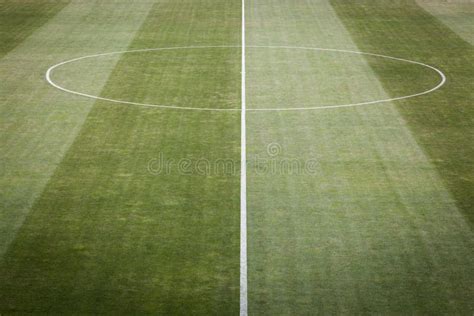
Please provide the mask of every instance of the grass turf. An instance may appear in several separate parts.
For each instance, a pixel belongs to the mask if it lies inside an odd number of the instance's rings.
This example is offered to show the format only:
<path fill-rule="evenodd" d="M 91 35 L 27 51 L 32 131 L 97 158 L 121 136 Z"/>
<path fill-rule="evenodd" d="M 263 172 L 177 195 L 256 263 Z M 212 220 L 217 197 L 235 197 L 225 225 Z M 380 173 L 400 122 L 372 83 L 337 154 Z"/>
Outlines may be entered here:
<path fill-rule="evenodd" d="M 4 56 L 15 47 L 21 43 L 37 29 L 44 24 L 69 3 L 70 2 L 66 0 L 53 3 L 47 0 L 29 1 L 25 1 L 20 4 L 18 1 L 9 0 L 0 2 L 0 41 L 2 44 L 0 47 L 0 57 Z"/>
<path fill-rule="evenodd" d="M 464 40 L 437 19 L 418 6 L 415 1 L 404 1 L 394 4 L 389 1 L 380 1 L 371 4 L 332 0 L 332 4 L 361 50 L 366 50 L 419 60 L 438 66 L 446 75 L 448 80 L 444 88 L 423 98 L 402 101 L 398 103 L 398 107 L 412 130 L 418 142 L 428 154 L 462 210 L 470 222 L 474 223 L 474 206 L 472 192 L 474 192 L 474 166 L 471 159 L 474 155 L 473 137 L 474 111 L 472 105 L 474 86 L 471 79 L 474 73 L 474 51 L 472 45 Z M 368 60 L 387 90 L 391 93 L 402 87 L 408 87 L 414 84 L 408 80 L 390 80 L 385 70 Z"/>
<path fill-rule="evenodd" d="M 89 2 L 75 2 L 68 5 L 0 60 L 0 71 L 2 75 L 2 83 L 0 87 L 0 143 L 3 150 L 1 158 L 0 196 L 2 209 L 0 213 L 0 254 L 3 255 L 30 210 L 32 205 L 43 189 L 83 124 L 93 104 L 93 100 L 74 98 L 50 87 L 44 80 L 45 71 L 54 63 L 79 55 L 85 55 L 110 50 L 122 50 L 127 47 L 146 16 L 152 2 L 144 1 L 135 3 L 93 1 Z M 90 92 L 99 94 L 118 60 L 111 59 L 101 64 L 101 69 L 84 78 L 95 83 Z M 34 5 L 34 2 L 17 2 L 17 10 L 22 11 L 26 5 Z"/>
<path fill-rule="evenodd" d="M 418 5 L 437 18 L 469 43 L 474 44 L 474 25 L 472 21 L 474 17 L 474 8 L 471 3 L 464 1 L 455 1 L 447 2 L 439 0 L 433 1 L 425 1 L 417 0 L 416 2 Z"/>
<path fill-rule="evenodd" d="M 239 173 L 181 174 L 177 164 L 180 159 L 198 160 L 239 159 L 239 114 L 171 111 L 111 105 L 97 101 L 78 135 L 31 211 L 4 258 L 0 270 L 0 298 L 2 312 L 95 313 L 180 313 L 184 314 L 233 313 L 238 312 L 239 252 Z M 130 63 L 140 67 L 137 74 L 153 70 L 184 78 L 194 71 L 197 82 L 191 83 L 205 93 L 194 90 L 196 105 L 208 103 L 206 91 L 214 91 L 213 82 L 205 77 L 219 73 L 221 106 L 228 107 L 240 104 L 239 88 L 240 84 L 240 50 L 207 51 L 210 61 L 205 66 L 197 61 L 193 51 L 168 56 L 177 62 L 151 55 L 123 55 L 111 74 L 102 94 L 124 94 L 144 101 L 149 94 L 159 98 L 171 99 L 186 89 L 190 82 L 185 81 L 174 89 L 156 90 L 160 82 L 160 76 L 129 77 L 126 70 Z M 163 1 L 155 3 L 128 49 L 239 42 L 240 4 L 223 1 L 196 1 L 184 3 Z M 148 170 L 149 162 L 161 158 L 175 161 L 169 174 L 154 175 Z M 176 73 L 166 73 L 166 65 L 176 65 L 170 70 Z M 184 58 L 191 61 L 180 66 L 178 62 Z"/>
<path fill-rule="evenodd" d="M 380 313 L 384 314 L 425 313 L 468 313 L 472 308 L 472 231 L 440 176 L 430 157 L 417 142 L 413 133 L 396 105 L 392 103 L 353 108 L 306 112 L 252 113 L 248 117 L 248 153 L 250 158 L 256 156 L 277 164 L 297 160 L 301 168 L 293 168 L 293 173 L 280 169 L 275 172 L 254 166 L 248 172 L 249 249 L 249 309 L 252 314 L 301 314 Z M 391 64 L 378 59 L 340 55 L 331 57 L 298 52 L 270 50 L 248 50 L 248 103 L 264 107 L 292 107 L 302 99 L 318 105 L 339 98 L 357 101 L 361 98 L 380 96 L 390 97 L 413 88 L 423 88 L 432 78 L 418 72 L 418 68 L 402 67 L 393 72 Z M 281 1 L 254 1 L 247 11 L 248 45 L 276 45 L 322 47 L 377 52 L 438 64 L 436 60 L 361 45 L 331 5 L 325 1 Z M 370 38 L 370 32 L 391 33 L 398 38 L 391 41 L 393 48 L 403 47 L 405 33 L 398 31 L 397 17 L 380 19 L 369 11 L 357 19 L 361 23 L 371 19 L 392 22 L 388 24 L 381 23 L 358 32 Z M 301 164 L 312 158 L 318 159 L 314 174 L 305 174 Z M 274 157 L 266 152 L 269 143 L 279 143 L 282 151 Z M 413 108 L 427 101 L 422 97 L 409 102 Z M 347 12 L 358 13 L 346 1 Z M 470 82 L 463 76 L 459 79 L 465 86 Z M 268 86 L 273 94 L 262 93 Z M 404 24 L 401 28 L 418 29 Z M 432 39 L 435 34 L 422 34 Z M 425 99 L 437 99 L 435 94 Z M 367 10 L 377 5 L 367 5 Z"/>
<path fill-rule="evenodd" d="M 239 305 L 239 197 L 240 113 L 184 112 L 124 106 L 74 97 L 51 89 L 41 79 L 47 67 L 62 60 L 100 52 L 157 47 L 204 45 L 240 45 L 240 1 L 209 0 L 189 1 L 139 1 L 135 3 L 83 1 L 69 5 L 35 30 L 32 25 L 20 45 L 0 60 L 0 68 L 8 70 L 0 98 L 2 126 L 2 176 L 1 245 L 10 246 L 0 262 L 0 313 L 95 313 L 238 314 Z M 327 47 L 376 52 L 427 62 L 442 67 L 455 82 L 432 96 L 410 100 L 400 105 L 389 104 L 332 111 L 252 113 L 248 114 L 249 312 L 254 314 L 367 313 L 468 313 L 472 312 L 473 242 L 472 229 L 461 213 L 469 214 L 469 182 L 462 179 L 469 170 L 470 143 L 457 135 L 471 132 L 463 117 L 473 117 L 468 108 L 470 68 L 461 70 L 462 62 L 469 64 L 470 48 L 439 22 L 412 4 L 385 7 L 375 3 L 277 0 L 247 2 L 247 44 Z M 93 94 L 142 102 L 233 108 L 240 106 L 240 49 L 211 49 L 207 50 L 125 55 L 69 65 L 57 72 L 58 80 Z M 426 88 L 436 81 L 426 70 L 359 56 L 343 56 L 249 48 L 247 52 L 248 107 L 283 107 L 394 96 Z M 171 163 L 169 171 L 154 175 L 159 157 Z M 216 168 L 217 160 L 234 162 L 230 174 Z M 195 168 L 198 161 L 211 161 L 211 169 L 204 173 Z M 288 163 L 296 163 L 296 168 L 267 169 L 274 163 Z M 450 62 L 442 45 L 461 55 Z M 310 174 L 303 164 L 310 159 L 317 159 Z M 270 143 L 279 143 L 277 154 L 267 152 Z M 22 2 L 12 2 L 20 12 L 24 9 Z M 452 98 L 457 104 L 456 110 L 448 107 Z M 439 33 L 444 34 L 442 44 L 436 44 Z M 463 144 L 445 148 L 454 140 Z M 267 159 L 262 167 L 255 158 Z M 440 133 L 441 122 L 446 135 Z"/>

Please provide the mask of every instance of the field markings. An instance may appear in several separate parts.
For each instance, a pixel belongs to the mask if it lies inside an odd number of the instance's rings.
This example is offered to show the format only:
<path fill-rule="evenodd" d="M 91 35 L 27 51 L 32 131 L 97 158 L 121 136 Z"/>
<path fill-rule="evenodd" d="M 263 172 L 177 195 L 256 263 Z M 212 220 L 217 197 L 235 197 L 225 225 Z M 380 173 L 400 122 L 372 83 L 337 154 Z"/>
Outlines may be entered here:
<path fill-rule="evenodd" d="M 247 275 L 247 210 L 246 177 L 246 97 L 246 67 L 245 24 L 245 0 L 242 0 L 242 50 L 241 87 L 241 175 L 240 214 L 241 218 L 240 237 L 240 316 L 246 316 L 248 313 L 248 292 L 247 288 L 248 284 Z"/>
<path fill-rule="evenodd" d="M 317 110 L 352 107 L 385 103 L 407 99 L 422 96 L 433 92 L 441 88 L 447 81 L 446 75 L 439 69 L 433 66 L 420 62 L 386 55 L 342 49 L 295 46 L 258 46 L 252 45 L 246 46 L 244 42 L 241 46 L 230 45 L 214 46 L 190 46 L 176 47 L 154 48 L 142 49 L 104 53 L 84 56 L 61 62 L 50 67 L 47 71 L 45 77 L 47 82 L 54 87 L 68 93 L 84 97 L 121 104 L 170 109 L 202 111 L 241 111 L 241 108 L 221 108 L 191 107 L 171 105 L 166 105 L 143 103 L 112 99 L 88 94 L 72 90 L 61 86 L 53 81 L 51 77 L 54 70 L 64 65 L 86 59 L 121 54 L 147 52 L 170 50 L 197 49 L 232 48 L 242 48 L 242 58 L 243 66 L 245 66 L 245 57 L 244 55 L 246 48 L 265 49 L 287 49 L 320 51 L 363 55 L 388 59 L 417 65 L 431 69 L 441 78 L 437 85 L 427 90 L 418 93 L 392 98 L 354 103 L 316 106 L 308 106 L 289 108 L 245 108 L 246 111 L 290 111 Z M 245 34 L 244 26 L 242 30 L 244 40 Z M 242 73 L 245 74 L 244 68 Z"/>

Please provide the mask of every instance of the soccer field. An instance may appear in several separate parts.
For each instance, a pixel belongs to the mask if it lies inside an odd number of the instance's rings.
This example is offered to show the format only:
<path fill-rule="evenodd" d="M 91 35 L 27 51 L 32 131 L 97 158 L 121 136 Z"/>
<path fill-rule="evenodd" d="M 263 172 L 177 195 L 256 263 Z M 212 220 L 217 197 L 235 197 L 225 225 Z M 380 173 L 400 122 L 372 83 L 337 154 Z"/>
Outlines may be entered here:
<path fill-rule="evenodd" d="M 474 2 L 467 0 L 358 0 L 6 0 L 0 4 L 0 315 L 17 314 L 309 315 L 320 314 L 446 314 L 470 315 L 474 314 Z"/>

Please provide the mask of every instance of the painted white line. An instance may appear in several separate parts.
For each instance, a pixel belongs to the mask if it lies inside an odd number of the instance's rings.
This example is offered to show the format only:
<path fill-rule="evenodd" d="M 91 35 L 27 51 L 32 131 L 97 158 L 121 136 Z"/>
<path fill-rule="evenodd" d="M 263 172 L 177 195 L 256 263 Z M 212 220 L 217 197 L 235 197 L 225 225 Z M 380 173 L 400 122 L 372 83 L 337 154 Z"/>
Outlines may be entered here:
<path fill-rule="evenodd" d="M 54 70 L 64 65 L 86 59 L 121 54 L 160 51 L 169 50 L 200 49 L 235 48 L 241 48 L 244 52 L 247 48 L 264 49 L 292 49 L 322 51 L 357 54 L 389 59 L 422 66 L 433 70 L 441 79 L 437 85 L 425 91 L 409 95 L 385 99 L 354 103 L 316 106 L 308 106 L 289 108 L 246 108 L 246 111 L 293 111 L 330 109 L 351 107 L 378 104 L 407 99 L 429 94 L 441 88 L 446 82 L 446 77 L 444 73 L 436 67 L 420 62 L 379 54 L 339 49 L 307 47 L 281 46 L 246 46 L 225 45 L 221 46 L 194 46 L 155 48 L 103 53 L 85 56 L 65 61 L 52 66 L 46 72 L 46 79 L 49 84 L 58 89 L 68 93 L 80 96 L 114 103 L 159 108 L 182 110 L 207 111 L 241 111 L 241 108 L 205 108 L 152 104 L 119 100 L 91 95 L 65 88 L 54 82 L 51 77 Z"/>
<path fill-rule="evenodd" d="M 248 296 L 247 261 L 247 205 L 246 182 L 246 112 L 246 41 L 245 37 L 246 33 L 245 18 L 245 0 L 242 0 L 242 45 L 241 88 L 241 166 L 240 213 L 240 293 L 240 316 L 247 316 L 248 312 Z"/>

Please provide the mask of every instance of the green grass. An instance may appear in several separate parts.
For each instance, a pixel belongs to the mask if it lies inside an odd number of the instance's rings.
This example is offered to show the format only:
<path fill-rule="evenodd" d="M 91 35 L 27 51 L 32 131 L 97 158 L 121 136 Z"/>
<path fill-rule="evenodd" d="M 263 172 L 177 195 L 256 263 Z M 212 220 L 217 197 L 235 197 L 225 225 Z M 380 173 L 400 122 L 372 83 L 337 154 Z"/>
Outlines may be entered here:
<path fill-rule="evenodd" d="M 474 17 L 474 7 L 467 1 L 456 1 L 446 2 L 441 0 L 431 1 L 425 1 L 417 0 L 416 3 L 428 12 L 437 18 L 469 43 L 474 44 L 474 27 L 472 20 Z"/>
<path fill-rule="evenodd" d="M 78 135 L 35 204 L 4 258 L 0 273 L 0 292 L 1 310 L 5 312 L 92 313 L 158 313 L 201 314 L 238 312 L 239 256 L 239 174 L 183 175 L 176 164 L 179 159 L 231 159 L 237 161 L 240 154 L 240 118 L 239 114 L 171 111 L 112 105 L 98 101 L 90 112 Z M 218 80 L 222 107 L 240 105 L 240 65 L 240 50 L 213 50 L 205 52 L 210 61 L 204 65 L 194 60 L 203 55 L 198 51 L 185 51 L 172 55 L 125 55 L 120 58 L 101 95 L 126 95 L 144 102 L 149 96 L 171 101 L 190 85 L 188 74 L 194 72 L 195 105 L 207 104 L 208 95 Z M 154 5 L 128 49 L 208 44 L 239 43 L 240 5 L 224 1 L 194 1 L 178 5 L 173 1 L 162 1 Z M 149 162 L 162 157 L 175 160 L 169 174 L 154 175 L 148 171 Z M 186 79 L 175 89 L 160 89 L 160 71 L 164 70 L 164 75 Z M 127 72 L 131 64 L 139 67 L 133 79 Z M 206 35 L 202 33 L 218 23 L 221 28 Z M 225 10 L 229 11 L 224 24 L 219 22 Z M 160 22 L 168 29 L 157 33 Z M 152 76 L 139 76 L 146 71 L 152 71 Z M 179 64 L 183 58 L 191 62 Z M 214 80 L 205 79 L 217 75 Z"/>
<path fill-rule="evenodd" d="M 32 205 L 41 193 L 83 124 L 93 104 L 93 100 L 74 98 L 48 86 L 44 79 L 45 71 L 53 64 L 73 57 L 111 50 L 122 50 L 128 47 L 136 32 L 147 15 L 152 2 L 144 1 L 136 3 L 92 1 L 90 2 L 74 2 L 67 6 L 0 60 L 0 70 L 2 77 L 0 88 L 0 145 L 3 150 L 1 160 L 0 197 L 2 210 L 0 214 L 0 254 L 3 255 L 30 210 Z M 116 64 L 117 59 L 109 59 L 100 69 L 84 79 L 93 81 L 94 85 L 90 91 L 95 94 L 99 94 Z M 23 11 L 26 5 L 32 5 L 36 2 L 17 2 L 16 10 Z"/>
<path fill-rule="evenodd" d="M 239 314 L 240 156 L 240 111 L 210 112 L 161 109 L 110 103 L 66 94 L 47 85 L 43 77 L 48 67 L 64 60 L 97 53 L 160 47 L 241 45 L 241 2 L 224 0 L 179 0 L 101 1 L 89 0 L 68 2 L 9 1 L 0 3 L 0 37 L 7 39 L 0 46 L 0 272 L 0 314 Z M 316 47 L 366 51 L 425 62 L 443 70 L 449 78 L 445 87 L 429 95 L 404 101 L 350 108 L 292 112 L 247 112 L 248 273 L 249 315 L 359 314 L 473 314 L 474 270 L 472 219 L 472 74 L 473 48 L 446 25 L 410 1 L 397 2 L 259 0 L 246 2 L 247 45 Z M 248 47 L 246 56 L 247 102 L 248 108 L 284 108 L 350 103 L 390 98 L 425 90 L 439 82 L 436 74 L 426 68 L 362 55 L 297 50 Z M 71 89 L 103 97 L 154 104 L 232 109 L 241 107 L 241 51 L 239 47 L 145 52 L 87 59 L 56 69 L 53 80 Z M 277 153 L 269 152 L 269 145 L 276 143 Z M 460 29 L 467 30 L 464 17 Z"/>
<path fill-rule="evenodd" d="M 446 74 L 448 80 L 444 88 L 424 98 L 408 100 L 398 103 L 398 107 L 406 120 L 417 140 L 429 156 L 469 221 L 474 224 L 474 204 L 472 192 L 474 192 L 474 166 L 471 159 L 474 155 L 474 148 L 472 140 L 474 111 L 472 104 L 474 87 L 472 80 L 474 73 L 474 51 L 472 45 L 465 41 L 438 20 L 416 5 L 415 1 L 404 1 L 397 5 L 389 5 L 390 1 L 381 1 L 372 4 L 332 0 L 333 5 L 360 49 L 403 57 L 415 60 L 420 60 L 438 67 Z M 396 95 L 395 90 L 414 85 L 410 80 L 391 81 L 386 75 L 386 70 L 368 60 L 389 93 Z"/>
<path fill-rule="evenodd" d="M 314 174 L 279 172 L 260 172 L 256 165 L 248 170 L 249 243 L 249 309 L 252 314 L 264 315 L 366 313 L 397 314 L 426 314 L 453 313 L 468 314 L 472 311 L 473 245 L 472 231 L 429 155 L 420 146 L 396 103 L 354 108 L 300 112 L 252 113 L 248 117 L 248 152 L 250 157 L 263 157 L 277 163 L 297 159 L 301 162 L 316 158 L 318 164 Z M 377 59 L 342 55 L 330 58 L 325 55 L 269 50 L 248 51 L 248 103 L 264 107 L 290 107 L 303 100 L 319 105 L 338 98 L 357 101 L 363 98 L 390 97 L 430 85 L 435 78 L 428 76 L 417 68 L 398 66 L 395 74 L 393 64 Z M 377 31 L 383 39 L 392 33 L 398 39 L 391 38 L 392 51 L 374 46 L 362 46 L 331 5 L 324 1 L 295 2 L 282 0 L 254 2 L 248 9 L 248 44 L 322 47 L 367 51 L 428 62 L 444 68 L 445 63 L 415 54 L 404 54 L 399 49 L 416 51 L 413 45 L 405 47 L 405 29 L 418 30 L 409 18 L 385 16 L 379 19 L 377 12 L 367 11 L 355 21 L 381 20 L 380 23 L 358 32 L 370 40 Z M 440 93 L 407 101 L 414 109 L 440 97 Z M 467 169 L 469 156 L 462 156 L 470 147 L 465 140 L 464 148 L 457 148 L 461 161 L 455 163 Z M 267 143 L 279 143 L 283 151 L 275 157 L 270 157 L 266 151 Z M 467 89 L 470 80 L 462 76 L 456 79 L 459 83 L 457 91 Z M 357 14 L 357 5 L 341 2 L 350 13 Z M 442 120 L 434 114 L 426 117 L 426 122 Z M 433 41 L 437 35 L 421 34 Z M 405 25 L 398 25 L 397 19 L 402 19 Z M 375 3 L 366 8 L 379 8 Z M 460 100 L 469 102 L 465 94 Z M 431 25 L 425 24 L 424 29 L 429 30 Z M 451 126 L 465 125 L 451 122 Z"/>
<path fill-rule="evenodd" d="M 69 3 L 67 0 L 54 2 L 44 0 L 26 1 L 20 2 L 13 0 L 7 0 L 0 3 L 0 42 L 2 43 L 0 47 L 0 57 L 2 57 L 21 43 L 36 30 L 44 24 Z"/>

